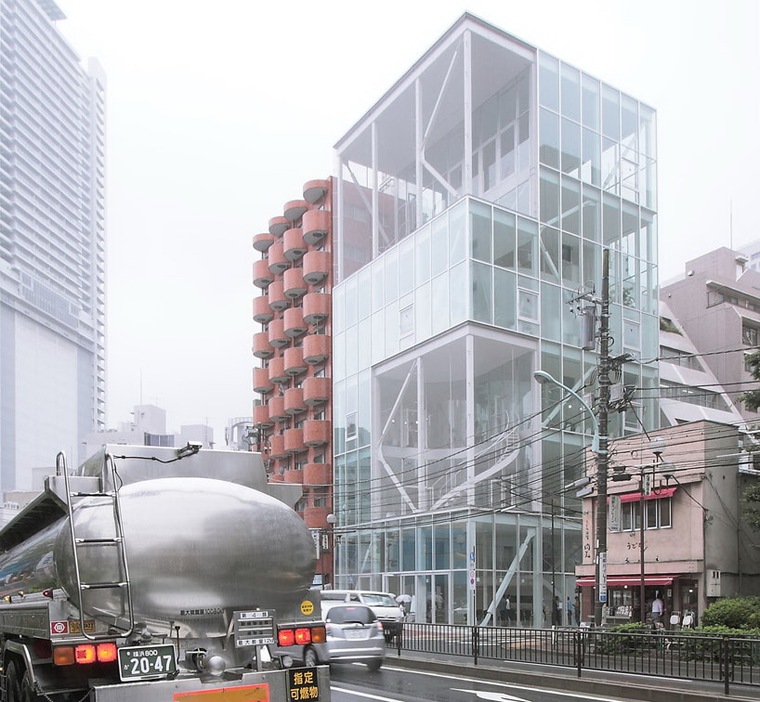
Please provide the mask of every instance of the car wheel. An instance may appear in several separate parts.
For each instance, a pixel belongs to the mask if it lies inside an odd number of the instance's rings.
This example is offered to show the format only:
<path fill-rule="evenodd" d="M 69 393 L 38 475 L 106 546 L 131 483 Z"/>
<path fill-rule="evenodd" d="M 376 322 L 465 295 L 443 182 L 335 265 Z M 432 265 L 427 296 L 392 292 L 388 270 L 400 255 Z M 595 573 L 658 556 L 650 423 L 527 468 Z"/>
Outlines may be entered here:
<path fill-rule="evenodd" d="M 304 653 L 304 665 L 308 667 L 313 667 L 318 665 L 319 661 L 316 652 L 313 648 L 307 648 Z"/>
<path fill-rule="evenodd" d="M 381 667 L 383 662 L 382 660 L 372 660 L 367 663 L 367 666 L 370 671 L 374 672 L 378 671 Z"/>

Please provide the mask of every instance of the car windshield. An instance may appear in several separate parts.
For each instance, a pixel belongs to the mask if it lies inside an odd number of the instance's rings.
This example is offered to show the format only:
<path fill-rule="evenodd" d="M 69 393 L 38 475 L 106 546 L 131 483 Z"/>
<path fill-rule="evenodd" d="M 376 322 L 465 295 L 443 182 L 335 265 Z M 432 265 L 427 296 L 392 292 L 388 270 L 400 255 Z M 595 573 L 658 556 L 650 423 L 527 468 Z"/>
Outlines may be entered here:
<path fill-rule="evenodd" d="M 338 624 L 353 623 L 370 624 L 376 621 L 375 615 L 368 607 L 362 606 L 337 606 L 330 608 L 327 614 L 326 621 Z"/>
<path fill-rule="evenodd" d="M 379 593 L 368 593 L 364 595 L 364 603 L 370 606 L 375 606 L 394 607 L 399 606 L 389 594 Z"/>

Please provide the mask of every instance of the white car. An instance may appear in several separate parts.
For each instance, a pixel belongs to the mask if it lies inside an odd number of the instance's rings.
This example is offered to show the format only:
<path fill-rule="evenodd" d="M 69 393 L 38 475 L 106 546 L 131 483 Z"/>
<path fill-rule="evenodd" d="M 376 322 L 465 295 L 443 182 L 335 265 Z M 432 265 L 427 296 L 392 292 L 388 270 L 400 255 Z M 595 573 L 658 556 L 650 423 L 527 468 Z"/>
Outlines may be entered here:
<path fill-rule="evenodd" d="M 386 641 L 390 642 L 396 637 L 400 636 L 403 630 L 404 610 L 396 600 L 393 594 L 377 591 L 355 590 L 321 590 L 320 594 L 322 599 L 323 609 L 337 602 L 352 603 L 362 603 L 371 609 L 382 624 Z"/>

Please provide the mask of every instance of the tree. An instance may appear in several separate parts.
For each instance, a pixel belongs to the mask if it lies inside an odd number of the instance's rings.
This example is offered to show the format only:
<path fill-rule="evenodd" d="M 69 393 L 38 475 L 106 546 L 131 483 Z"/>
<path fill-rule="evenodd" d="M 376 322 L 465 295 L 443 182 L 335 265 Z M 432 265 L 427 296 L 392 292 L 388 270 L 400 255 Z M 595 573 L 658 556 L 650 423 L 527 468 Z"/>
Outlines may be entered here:
<path fill-rule="evenodd" d="M 743 393 L 738 397 L 744 404 L 746 409 L 750 411 L 757 411 L 760 406 L 760 389 L 754 389 Z M 756 350 L 746 356 L 745 361 L 746 367 L 754 379 L 760 381 L 760 350 Z"/>
<path fill-rule="evenodd" d="M 744 490 L 743 496 L 745 504 L 744 509 L 744 516 L 748 524 L 755 529 L 760 529 L 760 483 L 755 483 Z"/>

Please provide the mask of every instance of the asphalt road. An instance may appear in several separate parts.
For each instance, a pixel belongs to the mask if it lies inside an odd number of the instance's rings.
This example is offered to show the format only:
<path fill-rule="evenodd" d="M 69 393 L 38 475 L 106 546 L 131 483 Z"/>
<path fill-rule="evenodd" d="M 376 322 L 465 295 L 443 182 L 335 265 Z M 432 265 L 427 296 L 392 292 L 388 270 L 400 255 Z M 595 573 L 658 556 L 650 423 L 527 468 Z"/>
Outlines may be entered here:
<path fill-rule="evenodd" d="M 461 675 L 395 667 L 392 659 L 388 659 L 384 667 L 376 673 L 370 673 L 364 665 L 333 666 L 331 673 L 332 702 L 432 702 L 478 702 L 482 700 L 493 702 L 576 702 L 580 700 L 588 700 L 616 702 L 631 700 L 631 697 L 605 697 L 533 686 L 484 680 L 477 677 L 477 669 Z"/>

